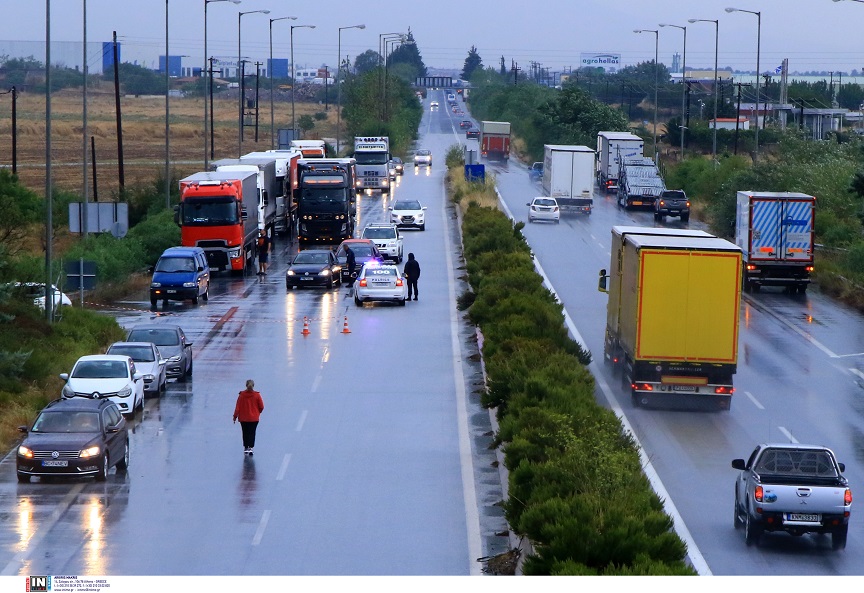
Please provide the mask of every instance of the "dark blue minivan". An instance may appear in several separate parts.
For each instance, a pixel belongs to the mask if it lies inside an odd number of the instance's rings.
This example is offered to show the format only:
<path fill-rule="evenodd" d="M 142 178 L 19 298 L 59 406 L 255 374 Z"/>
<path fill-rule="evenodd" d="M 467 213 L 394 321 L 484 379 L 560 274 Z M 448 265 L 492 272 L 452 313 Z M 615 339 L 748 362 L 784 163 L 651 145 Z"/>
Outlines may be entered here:
<path fill-rule="evenodd" d="M 205 302 L 209 299 L 210 270 L 204 250 L 199 247 L 172 247 L 165 250 L 153 269 L 153 275 L 150 287 L 150 296 L 151 306 L 155 308 L 159 300 L 163 300 L 163 306 L 167 304 L 169 300 L 191 300 L 193 304 L 197 304 L 200 296 Z"/>

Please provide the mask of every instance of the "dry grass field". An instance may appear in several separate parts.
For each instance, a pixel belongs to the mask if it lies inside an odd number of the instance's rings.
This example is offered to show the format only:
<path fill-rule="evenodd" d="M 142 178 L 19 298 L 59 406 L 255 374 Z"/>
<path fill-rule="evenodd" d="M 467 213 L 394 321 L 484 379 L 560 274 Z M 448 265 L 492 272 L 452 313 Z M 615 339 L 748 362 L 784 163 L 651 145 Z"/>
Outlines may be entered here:
<path fill-rule="evenodd" d="M 125 183 L 127 187 L 153 181 L 164 172 L 165 152 L 165 96 L 135 96 L 121 96 L 121 106 Z M 83 109 L 82 88 L 57 91 L 52 96 L 52 181 L 55 188 L 80 193 L 82 189 Z M 88 136 L 95 136 L 98 197 L 99 201 L 110 201 L 116 196 L 119 186 L 115 101 L 112 84 L 106 84 L 88 90 Z M 17 101 L 17 157 L 19 179 L 28 187 L 42 195 L 45 187 L 45 95 L 21 92 Z M 204 107 L 202 98 L 171 98 L 169 104 L 170 139 L 169 147 L 172 176 L 179 178 L 202 170 L 204 155 Z M 236 158 L 238 154 L 238 107 L 236 90 L 231 98 L 226 90 L 223 97 L 214 96 L 215 158 Z M 241 154 L 271 148 L 269 89 L 260 91 L 258 143 L 254 142 L 255 128 L 245 127 Z M 11 95 L 0 98 L 0 165 L 12 167 L 12 106 Z M 306 135 L 310 138 L 335 138 L 336 110 L 331 105 L 327 120 L 315 121 L 315 128 Z M 291 127 L 291 101 L 283 96 L 275 97 L 275 129 Z M 324 111 L 324 105 L 295 102 L 295 118 Z M 93 194 L 92 164 L 88 164 L 91 198 Z"/>

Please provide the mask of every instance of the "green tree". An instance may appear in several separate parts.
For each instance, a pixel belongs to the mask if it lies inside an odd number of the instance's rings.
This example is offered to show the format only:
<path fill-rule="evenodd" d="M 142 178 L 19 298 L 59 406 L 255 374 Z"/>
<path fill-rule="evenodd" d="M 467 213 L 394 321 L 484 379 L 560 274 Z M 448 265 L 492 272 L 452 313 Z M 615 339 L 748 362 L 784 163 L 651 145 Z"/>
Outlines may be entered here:
<path fill-rule="evenodd" d="M 407 79 L 411 82 L 418 76 L 427 76 L 427 69 L 420 54 L 417 44 L 412 32 L 409 28 L 405 41 L 390 53 L 387 60 L 388 67 L 392 67 L 400 64 L 404 64 L 411 67 L 414 74 Z M 400 72 L 407 72 L 405 69 Z"/>
<path fill-rule="evenodd" d="M 459 78 L 465 80 L 470 80 L 474 73 L 478 68 L 482 68 L 482 60 L 477 50 L 476 46 L 472 45 L 464 62 L 463 68 Z M 503 70 L 503 55 L 502 57 L 502 72 Z"/>
<path fill-rule="evenodd" d="M 135 95 L 164 94 L 166 89 L 164 75 L 134 64 L 123 62 L 119 64 L 119 79 L 126 92 Z M 107 80 L 113 80 L 113 71 L 106 71 L 102 76 Z"/>
<path fill-rule="evenodd" d="M 362 75 L 379 67 L 383 61 L 381 55 L 377 52 L 370 49 L 360 54 L 355 58 L 354 65 L 354 69 L 357 75 Z"/>
<path fill-rule="evenodd" d="M 39 221 L 44 215 L 44 201 L 33 192 L 19 183 L 17 176 L 3 168 L 0 172 L 0 211 L 4 212 L 0 220 L 0 245 L 6 255 L 15 255 L 21 251 L 27 237 L 31 235 L 31 225 Z"/>
<path fill-rule="evenodd" d="M 312 116 L 308 114 L 304 114 L 299 117 L 297 121 L 299 127 L 304 135 L 315 127 L 315 122 Z"/>

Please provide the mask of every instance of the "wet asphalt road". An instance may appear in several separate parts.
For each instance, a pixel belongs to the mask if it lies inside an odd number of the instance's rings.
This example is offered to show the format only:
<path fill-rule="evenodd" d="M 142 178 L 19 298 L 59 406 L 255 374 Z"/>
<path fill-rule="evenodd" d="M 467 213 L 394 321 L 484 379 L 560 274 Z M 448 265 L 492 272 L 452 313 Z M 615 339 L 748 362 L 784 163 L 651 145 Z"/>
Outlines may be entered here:
<path fill-rule="evenodd" d="M 613 195 L 595 194 L 595 208 L 591 216 L 566 214 L 559 225 L 527 222 L 527 201 L 543 192 L 540 184 L 529 181 L 526 166 L 514 162 L 493 165 L 504 202 L 517 220 L 526 221 L 524 233 L 581 337 L 594 356 L 591 371 L 598 379 L 597 400 L 625 415 L 691 536 L 695 562 L 708 572 L 725 575 L 863 575 L 864 524 L 854 503 L 846 551 L 832 552 L 829 536 L 764 535 L 760 547 L 746 547 L 742 532 L 733 529 L 733 484 L 738 472 L 730 466 L 732 458 L 747 458 L 759 442 L 798 442 L 830 446 L 846 466 L 854 497 L 864 483 L 864 321 L 860 314 L 811 289 L 806 295 L 792 295 L 772 287 L 742 298 L 740 318 L 739 358 L 732 406 L 729 412 L 670 411 L 633 408 L 619 377 L 602 363 L 607 297 L 596 289 L 599 269 L 609 269 L 611 226 L 622 225 L 705 228 L 693 218 L 687 225 L 674 218 L 655 224 L 651 212 L 620 210 Z M 674 303 L 670 303 L 669 325 L 676 323 Z"/>
<path fill-rule="evenodd" d="M 455 138 L 446 113 L 426 110 L 419 144 L 432 150 L 436 160 L 431 170 L 407 168 L 393 197 L 415 197 L 428 207 L 426 231 L 405 231 L 405 253 L 414 252 L 421 265 L 420 300 L 404 307 L 376 304 L 356 308 L 347 287 L 286 291 L 283 274 L 296 245 L 277 239 L 268 276 L 215 277 L 209 302 L 196 306 L 176 303 L 150 312 L 147 296 L 119 305 L 114 313 L 123 327 L 152 319 L 181 325 L 194 344 L 194 377 L 187 383 L 170 383 L 163 397 L 149 400 L 131 425 L 131 461 L 128 475 L 111 470 L 108 482 L 45 480 L 17 484 L 14 451 L 0 461 L 0 575 L 61 574 L 96 575 L 464 575 L 481 573 L 477 558 L 506 551 L 509 546 L 501 507 L 502 489 L 494 454 L 488 448 L 492 427 L 476 393 L 482 383 L 473 330 L 455 310 L 455 297 L 462 289 L 455 215 L 444 203 L 444 154 Z M 240 427 L 230 422 L 236 397 L 247 378 L 253 378 L 265 401 L 253 458 L 243 456 Z M 390 198 L 364 196 L 358 203 L 358 226 L 386 220 Z M 304 316 L 310 320 L 310 335 L 302 335 Z"/>

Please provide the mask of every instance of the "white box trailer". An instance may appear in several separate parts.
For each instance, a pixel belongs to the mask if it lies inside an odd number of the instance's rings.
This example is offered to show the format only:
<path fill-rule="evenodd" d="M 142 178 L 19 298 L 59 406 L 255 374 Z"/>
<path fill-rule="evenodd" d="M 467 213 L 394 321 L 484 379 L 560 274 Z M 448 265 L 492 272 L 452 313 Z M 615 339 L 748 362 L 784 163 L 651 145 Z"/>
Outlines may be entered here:
<path fill-rule="evenodd" d="M 735 242 L 743 251 L 743 286 L 746 291 L 757 290 L 764 285 L 783 286 L 803 293 L 809 284 L 814 262 L 814 247 L 815 197 L 807 194 L 792 192 L 772 192 L 737 191 L 736 207 Z"/>
<path fill-rule="evenodd" d="M 638 136 L 628 132 L 606 131 L 599 131 L 597 137 L 597 185 L 607 193 L 618 190 L 618 178 L 620 159 L 624 158 L 643 157 L 644 141 Z"/>
<path fill-rule="evenodd" d="M 593 205 L 594 175 L 595 151 L 587 146 L 579 145 L 544 145 L 544 151 L 543 188 L 546 195 L 555 198 L 562 212 L 566 210 L 582 212 L 590 215 Z"/>

